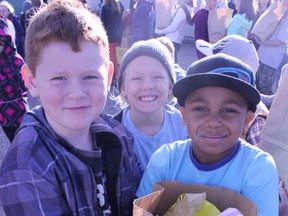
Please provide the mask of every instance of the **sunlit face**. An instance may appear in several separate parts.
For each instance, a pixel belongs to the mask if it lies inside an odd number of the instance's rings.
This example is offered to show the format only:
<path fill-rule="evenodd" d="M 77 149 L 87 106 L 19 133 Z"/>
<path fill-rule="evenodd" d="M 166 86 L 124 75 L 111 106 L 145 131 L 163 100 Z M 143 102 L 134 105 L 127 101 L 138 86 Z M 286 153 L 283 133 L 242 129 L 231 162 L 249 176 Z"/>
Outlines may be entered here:
<path fill-rule="evenodd" d="M 47 120 L 57 134 L 61 135 L 63 138 L 78 134 L 89 132 L 91 122 L 101 113 L 104 107 L 108 90 L 113 73 L 113 65 L 110 63 L 107 69 L 100 54 L 98 46 L 94 43 L 86 41 L 80 42 L 81 52 L 73 52 L 69 44 L 65 42 L 53 42 L 44 47 L 41 53 L 40 60 L 36 68 L 36 76 L 34 77 L 26 66 L 22 70 L 26 83 L 28 84 L 31 95 L 35 97 L 39 95 Z"/>
<path fill-rule="evenodd" d="M 7 7 L 6 7 L 2 5 L 0 5 L 0 16 L 3 18 L 7 18 L 8 17 L 10 13 Z"/>
<path fill-rule="evenodd" d="M 146 56 L 139 56 L 131 61 L 127 66 L 124 72 L 123 83 L 121 88 L 121 92 L 122 96 L 126 97 L 132 109 L 137 112 L 146 113 L 156 112 L 163 108 L 163 106 L 168 100 L 168 95 L 171 90 L 171 83 L 168 74 L 167 70 L 159 61 L 154 58 Z"/>
<path fill-rule="evenodd" d="M 244 129 L 246 123 L 253 113 L 248 110 L 247 100 L 239 94 L 231 90 L 219 87 L 206 87 L 195 90 L 188 95 L 185 101 L 185 107 L 181 108 L 184 124 L 186 125 L 193 144 L 193 152 L 196 158 L 203 164 L 210 164 L 219 161 L 229 154 L 234 148 Z"/>

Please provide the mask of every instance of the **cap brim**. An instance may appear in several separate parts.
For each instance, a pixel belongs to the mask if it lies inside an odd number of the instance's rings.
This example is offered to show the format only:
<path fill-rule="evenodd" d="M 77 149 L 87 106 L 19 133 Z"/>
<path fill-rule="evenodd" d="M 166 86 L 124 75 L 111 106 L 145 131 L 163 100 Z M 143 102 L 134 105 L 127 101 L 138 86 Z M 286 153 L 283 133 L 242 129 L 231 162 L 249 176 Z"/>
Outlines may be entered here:
<path fill-rule="evenodd" d="M 203 54 L 207 56 L 209 56 L 213 55 L 213 45 L 201 39 L 197 39 L 199 40 L 196 40 L 195 45 L 197 49 L 198 50 Z"/>
<path fill-rule="evenodd" d="M 179 105 L 183 107 L 184 106 L 186 97 L 193 91 L 200 88 L 205 87 L 221 87 L 229 89 L 234 91 L 240 94 L 245 97 L 248 101 L 251 110 L 255 113 L 257 105 L 260 101 L 260 95 L 258 91 L 251 85 L 245 82 L 233 77 L 222 74 L 216 74 L 212 73 L 206 74 L 198 74 L 187 76 L 175 83 L 172 90 L 174 95 L 177 99 Z"/>

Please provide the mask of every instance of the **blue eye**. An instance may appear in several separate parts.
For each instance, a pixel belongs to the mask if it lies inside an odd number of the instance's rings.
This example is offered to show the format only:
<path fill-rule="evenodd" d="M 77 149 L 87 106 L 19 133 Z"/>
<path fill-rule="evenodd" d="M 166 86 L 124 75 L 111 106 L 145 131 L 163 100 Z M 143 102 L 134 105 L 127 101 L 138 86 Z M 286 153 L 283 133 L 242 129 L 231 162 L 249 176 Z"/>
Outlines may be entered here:
<path fill-rule="evenodd" d="M 156 76 L 153 78 L 158 79 L 163 79 L 165 77 L 161 76 Z"/>
<path fill-rule="evenodd" d="M 85 80 L 98 79 L 98 77 L 96 76 L 88 75 L 90 76 L 85 76 L 84 79 Z"/>
<path fill-rule="evenodd" d="M 57 80 L 62 81 L 67 79 L 64 77 L 58 76 L 60 77 L 55 77 L 50 80 Z"/>
<path fill-rule="evenodd" d="M 131 80 L 141 80 L 141 78 L 139 77 L 135 77 L 131 78 Z"/>

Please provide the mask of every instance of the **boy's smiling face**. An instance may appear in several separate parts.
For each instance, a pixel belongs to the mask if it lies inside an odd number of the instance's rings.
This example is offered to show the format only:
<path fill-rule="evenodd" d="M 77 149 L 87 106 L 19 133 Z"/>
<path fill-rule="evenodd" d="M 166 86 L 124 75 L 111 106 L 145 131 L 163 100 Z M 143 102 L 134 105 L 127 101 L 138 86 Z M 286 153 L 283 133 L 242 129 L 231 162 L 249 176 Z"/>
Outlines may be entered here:
<path fill-rule="evenodd" d="M 205 164 L 210 164 L 221 160 L 233 150 L 244 129 L 245 125 L 254 113 L 248 110 L 248 104 L 246 99 L 241 95 L 229 89 L 218 87 L 205 87 L 192 91 L 187 97 L 185 101 L 185 107 L 181 107 L 180 110 L 183 116 L 184 125 L 187 125 L 188 132 L 193 144 L 193 153 L 199 162 Z"/>
<path fill-rule="evenodd" d="M 125 97 L 127 97 L 128 102 L 133 110 L 138 112 L 145 113 L 149 113 L 161 111 L 162 112 L 163 105 L 168 102 L 168 95 L 172 85 L 169 78 L 167 70 L 157 59 L 147 56 L 139 56 L 132 60 L 127 66 L 124 73 L 123 78 L 123 84 L 121 88 L 121 94 Z"/>
<path fill-rule="evenodd" d="M 31 95 L 40 97 L 41 103 L 44 108 L 47 120 L 54 130 L 58 134 L 65 138 L 70 135 L 89 131 L 90 125 L 102 111 L 106 102 L 107 93 L 113 73 L 113 67 L 110 62 L 108 68 L 106 68 L 102 58 L 97 44 L 86 41 L 80 41 L 81 52 L 74 52 L 68 43 L 64 42 L 55 42 L 53 41 L 43 48 L 41 53 L 40 60 L 36 68 L 36 76 L 34 77 L 27 67 L 22 68 L 22 72 L 28 85 Z"/>

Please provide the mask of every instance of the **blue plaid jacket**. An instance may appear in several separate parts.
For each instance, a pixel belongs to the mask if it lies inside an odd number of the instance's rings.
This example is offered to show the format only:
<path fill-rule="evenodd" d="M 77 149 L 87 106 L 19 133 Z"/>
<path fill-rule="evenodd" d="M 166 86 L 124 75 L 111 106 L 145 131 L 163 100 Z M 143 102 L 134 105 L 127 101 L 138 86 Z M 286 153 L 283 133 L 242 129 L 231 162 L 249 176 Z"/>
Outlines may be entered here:
<path fill-rule="evenodd" d="M 81 161 L 73 154 L 60 145 L 56 135 L 45 119 L 43 109 L 39 107 L 30 112 L 26 113 L 22 124 L 11 146 L 6 155 L 1 167 L 0 174 L 0 200 L 7 215 L 97 215 L 97 208 L 96 185 L 92 169 Z M 138 184 L 140 180 L 141 167 L 137 167 L 137 160 L 134 155 L 132 143 L 132 137 L 126 128 L 116 121 L 101 115 L 91 126 L 91 130 L 94 139 L 103 144 L 103 151 L 105 151 L 105 161 L 106 185 L 109 202 L 112 211 L 112 215 L 132 215 L 132 211 L 133 201 Z"/>

